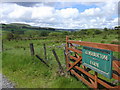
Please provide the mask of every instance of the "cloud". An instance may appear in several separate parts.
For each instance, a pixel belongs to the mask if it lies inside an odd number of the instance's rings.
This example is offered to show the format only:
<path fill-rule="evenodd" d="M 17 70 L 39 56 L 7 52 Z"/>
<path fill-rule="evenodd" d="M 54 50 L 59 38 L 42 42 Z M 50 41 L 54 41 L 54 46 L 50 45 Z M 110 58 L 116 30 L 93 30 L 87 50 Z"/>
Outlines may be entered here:
<path fill-rule="evenodd" d="M 65 9 L 57 10 L 57 12 L 56 12 L 58 15 L 59 16 L 62 18 L 77 18 L 79 14 L 79 13 L 78 9 L 74 8 L 69 8 Z"/>
<path fill-rule="evenodd" d="M 117 25 L 117 17 L 112 17 L 115 15 L 117 15 L 117 3 L 113 2 L 115 3 L 110 2 L 106 2 L 104 3 L 100 3 L 100 6 L 97 2 L 97 7 L 93 8 L 88 8 L 86 9 L 82 12 L 80 12 L 80 8 L 74 8 L 70 7 L 58 9 L 56 9 L 56 6 L 51 6 L 56 4 L 56 3 L 45 3 L 47 4 L 42 3 L 34 4 L 35 5 L 31 4 L 33 6 L 28 6 L 28 7 L 14 3 L 2 3 L 2 6 L 1 4 L 0 8 L 2 8 L 0 12 L 1 12 L 1 18 L 0 18 L 2 23 L 12 23 L 19 22 L 28 24 L 36 26 L 45 27 L 65 28 L 72 29 L 79 28 L 77 29 L 84 28 L 102 28 L 106 27 L 110 28 L 116 25 Z M 65 3 L 64 4 L 65 6 Z"/>
<path fill-rule="evenodd" d="M 11 2 L 9 3 L 20 5 L 18 6 L 30 7 L 31 7 L 35 5 L 39 3 L 37 2 Z"/>
<path fill-rule="evenodd" d="M 85 11 L 81 13 L 81 15 L 90 16 L 96 16 L 102 13 L 100 13 L 101 11 L 101 9 L 99 8 L 89 8 L 91 9 L 86 9 Z"/>
<path fill-rule="evenodd" d="M 50 7 L 33 7 L 32 10 L 32 17 L 30 18 L 35 19 L 40 19 L 51 18 L 53 14 L 54 10 L 54 8 Z"/>

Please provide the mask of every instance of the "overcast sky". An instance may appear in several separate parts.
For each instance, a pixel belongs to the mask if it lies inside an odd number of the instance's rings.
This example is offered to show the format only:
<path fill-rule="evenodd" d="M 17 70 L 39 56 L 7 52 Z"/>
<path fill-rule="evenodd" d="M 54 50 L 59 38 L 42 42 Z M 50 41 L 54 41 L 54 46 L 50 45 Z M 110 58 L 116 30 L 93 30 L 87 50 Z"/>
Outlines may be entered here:
<path fill-rule="evenodd" d="M 103 27 L 111 28 L 118 25 L 118 3 L 116 2 L 109 2 L 93 3 L 85 2 L 87 3 L 79 2 L 41 2 L 42 3 L 38 2 L 19 2 L 15 3 L 2 3 L 2 5 L 0 5 L 0 11 L 1 15 L 0 19 L 0 23 L 22 23 L 29 24 L 33 26 L 46 27 L 50 27 L 68 29 L 75 29 L 92 28 L 105 28 Z"/>

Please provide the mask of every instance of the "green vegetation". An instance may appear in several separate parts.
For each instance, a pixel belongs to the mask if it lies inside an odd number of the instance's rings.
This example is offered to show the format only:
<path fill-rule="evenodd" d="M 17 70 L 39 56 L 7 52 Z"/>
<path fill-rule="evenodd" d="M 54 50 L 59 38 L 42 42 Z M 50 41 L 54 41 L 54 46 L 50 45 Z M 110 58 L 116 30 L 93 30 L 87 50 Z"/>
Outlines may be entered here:
<path fill-rule="evenodd" d="M 35 29 L 27 29 L 29 28 L 27 27 L 32 28 L 31 26 L 27 25 L 23 26 L 28 28 L 19 30 L 21 32 L 17 32 L 13 27 L 10 29 L 4 28 L 2 32 L 3 42 L 2 64 L 2 66 L 3 74 L 7 76 L 16 86 L 16 88 L 89 88 L 80 81 L 78 81 L 73 77 L 69 75 L 61 76 L 60 76 L 58 72 L 59 71 L 57 62 L 56 62 L 55 58 L 52 53 L 52 49 L 55 49 L 64 69 L 66 69 L 64 51 L 63 53 L 65 41 L 66 34 L 70 36 L 72 40 L 79 40 L 91 42 L 102 43 L 116 44 L 120 44 L 118 33 L 119 33 L 118 28 L 116 29 L 106 29 L 106 28 L 102 30 L 96 29 L 86 29 L 72 32 L 70 31 L 58 31 L 54 29 L 53 30 L 46 30 L 42 28 L 42 30 Z M 34 56 L 33 57 L 30 55 L 30 51 L 29 46 L 30 43 L 33 43 L 35 48 L 35 54 L 39 55 L 43 60 L 44 58 L 44 51 L 43 46 L 44 42 L 46 44 L 47 52 L 47 58 L 46 62 L 53 68 L 51 69 L 45 66 L 39 59 Z M 120 54 L 116 52 L 114 52 L 114 56 L 118 58 L 120 58 Z M 20 28 L 20 26 L 15 28 Z"/>
<path fill-rule="evenodd" d="M 54 56 L 52 54 L 52 48 L 53 48 L 55 48 L 58 55 L 60 59 L 63 66 L 65 67 L 65 61 L 63 52 L 63 48 L 57 48 L 58 45 L 61 45 L 61 43 L 57 43 L 55 44 L 53 40 L 53 43 L 48 44 L 49 42 L 49 40 L 27 40 L 29 41 L 18 41 L 20 42 L 12 41 L 6 41 L 4 45 L 3 58 L 3 72 L 10 80 L 16 84 L 16 87 L 21 88 L 19 87 L 30 88 L 70 88 L 86 88 L 86 86 L 82 83 L 74 78 L 69 76 L 59 76 L 58 71 L 58 66 L 56 61 L 55 60 Z M 51 69 L 47 67 L 42 63 L 35 57 L 31 57 L 30 54 L 29 47 L 29 43 L 32 42 L 34 43 L 35 49 L 36 54 L 40 55 L 40 57 L 44 59 L 43 48 L 43 43 L 46 41 L 47 47 L 47 54 L 48 58 L 47 63 L 52 67 L 52 71 Z M 69 85 L 73 85 L 74 86 L 69 86 Z M 49 46 L 53 47 L 51 48 Z M 54 45 L 56 46 L 53 46 Z"/>

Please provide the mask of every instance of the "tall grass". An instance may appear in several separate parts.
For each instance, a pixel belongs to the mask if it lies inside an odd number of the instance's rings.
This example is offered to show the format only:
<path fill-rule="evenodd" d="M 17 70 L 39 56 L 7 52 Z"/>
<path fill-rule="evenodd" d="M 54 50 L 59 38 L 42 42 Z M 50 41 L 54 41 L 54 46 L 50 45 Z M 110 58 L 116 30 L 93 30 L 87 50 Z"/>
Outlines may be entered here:
<path fill-rule="evenodd" d="M 12 41 L 6 41 L 4 44 L 4 50 L 2 56 L 3 56 L 2 61 L 3 59 L 3 74 L 4 74 L 15 84 L 17 88 L 61 88 L 67 88 L 71 87 L 69 86 L 70 84 L 77 88 L 86 88 L 86 86 L 82 83 L 77 81 L 76 79 L 72 78 L 71 79 L 67 77 L 61 77 L 57 74 L 58 68 L 57 62 L 56 62 L 51 50 L 54 48 L 56 48 L 56 45 L 61 45 L 61 43 L 56 43 L 53 47 L 53 44 L 46 44 L 47 50 L 47 55 L 48 60 L 46 62 L 52 67 L 52 71 L 51 69 L 47 67 L 42 63 L 35 57 L 31 57 L 30 55 L 29 44 L 30 42 L 34 43 L 35 50 L 35 54 L 37 54 L 42 58 L 44 59 L 43 48 L 43 42 L 48 41 L 46 40 L 33 40 L 29 41 L 18 41 L 20 42 Z M 65 61 L 64 57 L 63 50 L 61 47 L 60 49 L 56 49 L 56 51 L 58 55 L 63 66 L 65 66 Z M 52 48 L 47 47 L 49 46 L 52 46 Z M 70 82 L 68 81 L 73 80 Z M 25 49 L 23 48 L 24 46 L 25 48 Z M 61 82 L 61 83 L 59 82 L 60 80 Z"/>

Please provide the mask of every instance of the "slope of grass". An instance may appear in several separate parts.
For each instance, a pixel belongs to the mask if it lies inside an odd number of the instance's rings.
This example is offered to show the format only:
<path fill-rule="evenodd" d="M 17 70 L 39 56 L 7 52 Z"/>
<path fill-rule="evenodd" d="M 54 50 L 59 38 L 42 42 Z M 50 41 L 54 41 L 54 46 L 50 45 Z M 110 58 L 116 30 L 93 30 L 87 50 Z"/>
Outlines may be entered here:
<path fill-rule="evenodd" d="M 15 41 L 17 40 L 9 41 L 5 41 L 3 42 L 4 50 L 2 54 L 2 61 L 3 67 L 2 65 L 3 70 L 3 74 L 5 74 L 11 81 L 15 83 L 17 88 L 89 88 L 80 81 L 77 81 L 74 77 L 68 76 L 59 76 L 57 72 L 58 70 L 58 65 L 52 53 L 52 49 L 55 49 L 59 57 L 61 63 L 65 70 L 65 61 L 64 52 L 63 54 L 64 47 L 59 47 L 57 46 L 61 46 L 63 42 L 65 44 L 64 40 L 66 39 L 64 38 L 55 38 L 51 39 L 51 37 L 44 40 L 21 40 Z M 46 43 L 47 51 L 47 58 L 46 62 L 52 67 L 52 70 L 39 61 L 36 57 L 31 57 L 30 54 L 29 43 L 33 43 L 35 48 L 35 54 L 37 54 L 42 58 L 44 59 L 44 54 L 43 43 Z M 103 37 L 102 35 L 96 35 L 94 38 L 90 36 L 83 37 L 82 41 L 96 42 L 101 43 L 101 42 L 103 39 L 105 44 L 106 43 L 111 43 L 111 40 L 117 39 L 115 37 L 115 35 L 110 34 L 112 35 L 107 36 L 106 40 L 105 38 L 104 40 Z M 81 38 L 72 38 L 72 40 L 81 40 Z M 119 58 L 118 55 L 118 53 L 114 53 L 115 56 Z"/>
<path fill-rule="evenodd" d="M 32 42 L 34 43 L 35 49 L 36 54 L 37 54 L 44 59 L 43 50 L 43 44 L 44 40 L 37 40 L 39 41 L 33 40 L 34 41 L 30 40 L 32 41 L 21 41 L 17 42 L 15 41 L 11 41 L 5 42 L 3 54 L 3 59 L 2 57 L 3 63 L 3 74 L 4 74 L 14 83 L 15 83 L 17 88 L 66 88 L 73 87 L 69 85 L 73 85 L 74 87 L 72 88 L 86 88 L 86 86 L 82 83 L 74 78 L 68 77 L 60 77 L 57 72 L 58 71 L 58 67 L 57 62 L 56 62 L 54 57 L 51 52 L 52 48 L 48 48 L 48 45 L 50 46 L 52 46 L 52 44 L 49 45 L 48 43 L 47 46 L 47 51 L 48 61 L 47 59 L 48 64 L 52 67 L 52 70 L 51 70 L 42 63 L 35 57 L 32 57 L 30 56 L 29 43 Z M 63 49 L 59 49 L 55 51 L 59 53 L 57 53 L 60 58 L 61 63 L 64 63 L 63 65 L 64 67 L 65 62 L 64 58 Z M 25 47 L 25 50 L 22 48 Z M 55 45 L 59 45 L 59 42 L 58 44 Z M 46 40 L 45 40 L 46 42 L 48 41 Z M 55 47 L 54 45 L 53 48 Z"/>

